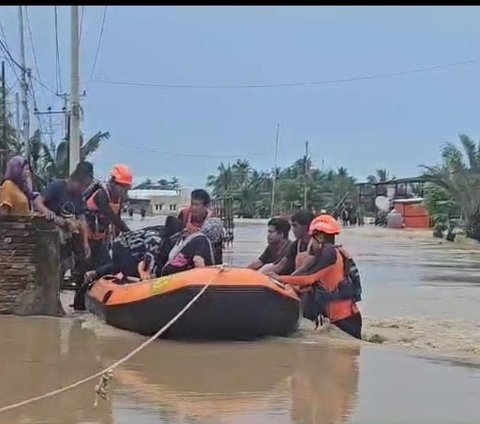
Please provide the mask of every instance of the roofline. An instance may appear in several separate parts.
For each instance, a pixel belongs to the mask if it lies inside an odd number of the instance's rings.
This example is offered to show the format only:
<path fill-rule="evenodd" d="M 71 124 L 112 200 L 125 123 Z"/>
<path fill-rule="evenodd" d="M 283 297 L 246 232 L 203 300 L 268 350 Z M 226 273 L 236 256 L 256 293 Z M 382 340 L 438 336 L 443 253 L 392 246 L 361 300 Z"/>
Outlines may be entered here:
<path fill-rule="evenodd" d="M 369 181 L 356 183 L 355 185 L 371 185 L 375 186 L 388 185 L 400 184 L 409 183 L 423 183 L 428 181 L 426 177 L 422 176 L 417 176 L 419 177 L 412 177 L 393 179 L 391 180 L 374 183 L 373 184 L 368 182 Z"/>

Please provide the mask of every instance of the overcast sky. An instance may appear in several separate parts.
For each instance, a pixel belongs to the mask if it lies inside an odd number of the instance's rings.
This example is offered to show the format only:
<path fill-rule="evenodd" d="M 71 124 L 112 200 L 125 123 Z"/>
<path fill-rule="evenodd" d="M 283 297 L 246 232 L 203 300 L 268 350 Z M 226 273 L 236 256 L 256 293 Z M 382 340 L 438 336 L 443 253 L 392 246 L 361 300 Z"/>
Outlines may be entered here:
<path fill-rule="evenodd" d="M 313 160 L 320 166 L 323 158 L 327 167 L 346 166 L 355 177 L 362 179 L 379 167 L 386 167 L 399 178 L 419 174 L 418 164 L 437 162 L 442 142 L 456 140 L 459 133 L 466 133 L 478 140 L 480 133 L 480 67 L 477 62 L 399 76 L 313 85 L 264 88 L 165 88 L 109 84 L 90 81 L 104 11 L 103 7 L 86 6 L 84 10 L 81 39 L 81 82 L 85 90 L 83 131 L 90 135 L 99 130 L 111 132 L 111 138 L 94 157 L 97 173 L 103 176 L 115 162 L 130 164 L 138 179 L 177 176 L 185 186 L 203 185 L 208 174 L 214 172 L 220 161 L 232 162 L 238 157 L 249 159 L 253 166 L 263 169 L 272 167 L 276 125 L 281 124 L 278 165 L 286 166 L 303 154 L 305 140 L 309 141 Z M 109 7 L 94 76 L 98 80 L 174 85 L 261 85 L 345 79 L 398 72 L 459 62 L 480 57 L 480 9 L 476 7 Z M 54 7 L 29 7 L 28 12 L 42 81 L 56 91 Z M 69 91 L 70 10 L 63 5 L 58 10 L 62 88 Z M 19 52 L 17 7 L 0 7 L 0 16 L 11 52 L 18 60 Z M 61 101 L 35 83 L 39 107 L 61 107 Z M 27 27 L 27 65 L 36 73 Z M 8 68 L 10 86 L 16 81 Z"/>

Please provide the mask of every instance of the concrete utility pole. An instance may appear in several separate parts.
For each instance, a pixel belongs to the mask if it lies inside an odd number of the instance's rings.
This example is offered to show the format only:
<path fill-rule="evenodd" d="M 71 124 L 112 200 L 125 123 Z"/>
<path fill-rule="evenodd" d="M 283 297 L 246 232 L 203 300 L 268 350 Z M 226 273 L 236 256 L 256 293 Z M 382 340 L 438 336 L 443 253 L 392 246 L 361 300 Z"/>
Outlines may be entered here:
<path fill-rule="evenodd" d="M 17 140 L 20 141 L 22 137 L 22 131 L 20 122 L 20 104 L 19 93 L 17 92 L 15 93 L 16 111 L 16 128 Z"/>
<path fill-rule="evenodd" d="M 272 218 L 274 216 L 275 200 L 276 181 L 277 177 L 276 173 L 277 171 L 277 160 L 278 152 L 279 132 L 280 124 L 277 124 L 276 138 L 275 142 L 274 157 L 274 171 L 272 183 L 272 189 L 271 210 L 271 214 Z"/>
<path fill-rule="evenodd" d="M 80 86 L 79 69 L 79 19 L 78 6 L 71 6 L 71 79 L 70 102 L 70 120 L 69 143 L 69 173 L 72 173 L 80 161 L 80 106 L 79 102 L 80 98 L 79 93 Z"/>
<path fill-rule="evenodd" d="M 5 78 L 6 80 L 5 69 L 5 63 L 3 60 L 1 65 L 2 81 L 2 122 L 3 128 L 2 135 L 4 146 L 8 146 L 7 139 L 7 114 L 6 99 L 7 95 L 6 90 L 6 83 Z"/>
<path fill-rule="evenodd" d="M 306 141 L 305 146 L 305 168 L 304 173 L 305 171 L 304 179 L 305 177 L 304 186 L 304 208 L 306 211 L 307 207 L 307 201 L 308 181 L 308 173 L 309 169 L 308 164 L 308 147 L 309 143 L 310 142 Z"/>
<path fill-rule="evenodd" d="M 18 6 L 19 23 L 20 39 L 20 64 L 22 68 L 21 71 L 21 88 L 22 116 L 22 136 L 21 140 L 25 146 L 25 154 L 27 159 L 29 157 L 30 145 L 29 147 L 30 130 L 29 113 L 27 96 L 28 92 L 27 76 L 28 70 L 26 69 L 25 58 L 24 28 L 23 21 L 23 13 L 22 6 Z"/>

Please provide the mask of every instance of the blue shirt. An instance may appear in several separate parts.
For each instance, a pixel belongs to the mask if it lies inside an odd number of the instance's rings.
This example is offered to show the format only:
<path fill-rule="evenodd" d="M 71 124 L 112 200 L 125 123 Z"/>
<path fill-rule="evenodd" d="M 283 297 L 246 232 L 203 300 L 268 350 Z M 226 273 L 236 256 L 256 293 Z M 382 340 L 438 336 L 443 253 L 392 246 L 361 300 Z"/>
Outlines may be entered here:
<path fill-rule="evenodd" d="M 69 189 L 65 180 L 55 180 L 47 185 L 41 194 L 45 201 L 45 206 L 58 216 L 62 216 L 63 211 L 70 214 L 74 214 L 77 218 L 85 213 L 85 204 L 81 194 L 72 193 Z"/>

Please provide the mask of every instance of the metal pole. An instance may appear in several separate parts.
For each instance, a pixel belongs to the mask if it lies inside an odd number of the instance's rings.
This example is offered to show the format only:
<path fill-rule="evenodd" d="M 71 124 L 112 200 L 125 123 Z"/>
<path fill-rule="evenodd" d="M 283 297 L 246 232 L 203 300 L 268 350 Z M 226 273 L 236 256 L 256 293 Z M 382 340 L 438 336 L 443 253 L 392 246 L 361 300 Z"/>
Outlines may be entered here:
<path fill-rule="evenodd" d="M 70 118 L 69 151 L 69 173 L 71 174 L 80 161 L 80 118 L 79 95 L 79 87 L 80 83 L 79 78 L 79 21 L 78 6 L 71 6 L 71 75 L 70 110 Z"/>
<path fill-rule="evenodd" d="M 20 101 L 18 91 L 16 94 L 15 92 L 16 112 L 16 137 L 18 142 L 20 141 L 22 136 L 20 120 Z"/>
<path fill-rule="evenodd" d="M 274 171 L 272 183 L 272 189 L 271 210 L 271 214 L 272 218 L 274 216 L 275 208 L 275 194 L 276 184 L 277 174 L 276 176 L 277 170 L 277 160 L 278 152 L 279 132 L 280 124 L 277 124 L 276 139 L 275 143 L 274 156 Z"/>
<path fill-rule="evenodd" d="M 2 113 L 3 135 L 2 133 L 3 139 L 3 144 L 4 148 L 7 148 L 8 144 L 7 139 L 7 115 L 6 100 L 7 92 L 6 94 L 5 67 L 5 63 L 3 60 L 1 69 L 2 75 Z"/>
<path fill-rule="evenodd" d="M 27 159 L 29 156 L 29 152 L 30 148 L 29 144 L 30 132 L 29 113 L 27 97 L 28 90 L 27 77 L 27 71 L 25 63 L 25 51 L 24 34 L 23 15 L 22 6 L 18 6 L 19 23 L 20 39 L 20 63 L 22 68 L 21 73 L 21 93 L 22 97 L 21 99 L 23 111 L 22 118 L 22 140 L 25 146 L 25 154 Z"/>
<path fill-rule="evenodd" d="M 305 146 L 305 160 L 304 179 L 304 208 L 306 211 L 307 207 L 307 197 L 308 185 L 307 187 L 308 181 L 308 141 L 306 141 Z"/>

